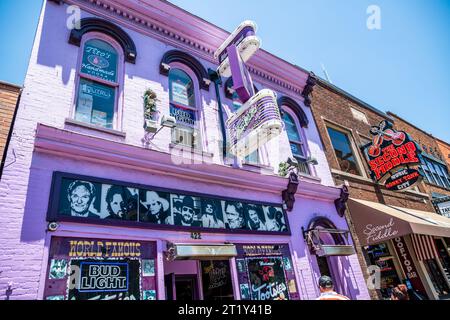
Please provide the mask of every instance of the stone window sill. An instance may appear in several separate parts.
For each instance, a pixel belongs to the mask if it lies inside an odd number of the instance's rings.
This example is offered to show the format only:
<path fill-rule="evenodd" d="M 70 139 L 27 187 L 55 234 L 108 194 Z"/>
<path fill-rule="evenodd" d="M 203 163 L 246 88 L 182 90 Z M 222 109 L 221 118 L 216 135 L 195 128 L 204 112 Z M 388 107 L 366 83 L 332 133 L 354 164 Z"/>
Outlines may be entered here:
<path fill-rule="evenodd" d="M 109 134 L 124 138 L 126 137 L 126 133 L 124 132 L 112 129 L 105 128 L 90 124 L 78 121 L 70 118 L 66 118 L 65 120 L 65 124 L 67 125 L 71 125 L 75 126 L 89 129 Z"/>

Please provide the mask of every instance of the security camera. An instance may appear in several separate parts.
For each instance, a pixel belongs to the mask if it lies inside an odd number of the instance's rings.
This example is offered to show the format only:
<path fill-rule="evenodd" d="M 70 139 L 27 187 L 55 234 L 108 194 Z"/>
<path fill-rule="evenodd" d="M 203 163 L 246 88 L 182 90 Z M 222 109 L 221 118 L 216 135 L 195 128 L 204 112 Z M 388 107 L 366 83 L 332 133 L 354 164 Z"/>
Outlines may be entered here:
<path fill-rule="evenodd" d="M 57 230 L 59 226 L 58 223 L 54 222 L 50 222 L 48 225 L 48 230 L 54 232 L 52 231 L 56 231 Z"/>

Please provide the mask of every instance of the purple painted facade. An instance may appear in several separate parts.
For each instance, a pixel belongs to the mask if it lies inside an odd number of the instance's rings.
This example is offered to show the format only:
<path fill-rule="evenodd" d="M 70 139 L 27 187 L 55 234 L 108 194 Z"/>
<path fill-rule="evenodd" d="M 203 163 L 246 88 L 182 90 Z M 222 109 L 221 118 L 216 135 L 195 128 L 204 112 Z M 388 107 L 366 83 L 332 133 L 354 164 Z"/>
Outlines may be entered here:
<path fill-rule="evenodd" d="M 52 1 L 45 2 L 39 23 L 7 158 L 0 186 L 0 218 L 2 245 L 0 249 L 0 299 L 45 299 L 48 282 L 49 260 L 54 257 L 53 239 L 61 238 L 111 240 L 151 243 L 155 244 L 155 284 L 144 283 L 149 288 L 156 289 L 156 299 L 165 299 L 164 274 L 195 274 L 200 278 L 198 261 L 167 261 L 164 253 L 168 242 L 201 244 L 216 243 L 288 245 L 296 288 L 300 299 L 315 299 L 318 295 L 317 280 L 320 275 L 316 257 L 310 253 L 302 234 L 302 227 L 306 229 L 314 218 L 323 217 L 331 221 L 337 229 L 348 229 L 345 219 L 338 216 L 334 202 L 340 195 L 340 189 L 334 185 L 314 121 L 310 121 L 308 127 L 301 128 L 298 119 L 294 119 L 306 146 L 306 156 L 317 158 L 318 166 L 309 165 L 311 175 L 301 175 L 293 211 L 288 213 L 291 235 L 277 235 L 201 232 L 202 239 L 191 239 L 191 232 L 145 228 L 134 228 L 61 221 L 55 231 L 49 231 L 47 218 L 54 171 L 161 188 L 181 190 L 220 197 L 282 204 L 281 194 L 289 180 L 278 176 L 278 164 L 292 155 L 286 131 L 259 149 L 260 166 L 244 165 L 240 168 L 223 162 L 221 156 L 221 131 L 214 85 L 210 85 L 209 90 L 201 89 L 198 81 L 194 80 L 202 151 L 184 152 L 174 151 L 169 128 L 163 129 L 150 143 L 146 143 L 142 97 L 146 89 L 150 88 L 158 95 L 160 116 L 170 114 L 168 77 L 160 72 L 161 59 L 166 52 L 175 49 L 188 53 L 197 59 L 206 70 L 218 68 L 212 54 L 228 35 L 222 30 L 166 2 L 150 1 L 70 0 L 58 4 Z M 135 63 L 124 62 L 124 55 L 119 56 L 117 105 L 114 115 L 114 129 L 101 129 L 74 121 L 75 104 L 77 97 L 82 47 L 69 43 L 70 30 L 66 27 L 67 7 L 71 4 L 80 5 L 82 18 L 93 17 L 104 19 L 121 27 L 135 43 L 137 55 Z M 273 89 L 280 96 L 289 96 L 299 104 L 308 118 L 313 119 L 310 109 L 305 106 L 301 94 L 306 84 L 308 73 L 261 50 L 247 64 L 257 87 Z M 355 299 L 370 299 L 356 255 L 328 258 L 339 291 Z M 232 257 L 230 264 L 235 299 L 241 299 L 236 259 Z M 233 106 L 221 87 L 221 96 L 227 119 L 232 114 Z M 172 62 L 169 67 L 182 69 L 193 79 L 197 78 L 196 72 L 180 62 Z"/>

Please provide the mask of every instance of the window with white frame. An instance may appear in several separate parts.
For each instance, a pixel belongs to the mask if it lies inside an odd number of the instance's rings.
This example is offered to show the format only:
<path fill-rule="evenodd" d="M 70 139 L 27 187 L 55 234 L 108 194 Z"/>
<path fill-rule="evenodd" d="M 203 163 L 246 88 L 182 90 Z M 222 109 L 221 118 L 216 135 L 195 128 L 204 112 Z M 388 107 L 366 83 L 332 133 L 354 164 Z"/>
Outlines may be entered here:
<path fill-rule="evenodd" d="M 171 68 L 169 72 L 169 88 L 170 110 L 171 116 L 175 117 L 177 123 L 176 127 L 172 129 L 172 143 L 183 146 L 196 149 L 201 149 L 201 142 L 198 117 L 198 112 L 196 96 L 196 89 L 193 80 L 185 71 L 178 68 Z"/>
<path fill-rule="evenodd" d="M 309 166 L 306 162 L 307 158 L 306 151 L 306 147 L 304 144 L 304 140 L 300 131 L 299 130 L 297 125 L 294 119 L 285 108 L 283 114 L 283 119 L 285 127 L 289 141 L 292 154 L 297 160 L 299 164 L 300 171 L 307 174 L 310 174 Z"/>
<path fill-rule="evenodd" d="M 117 108 L 120 89 L 121 64 L 123 64 L 123 55 L 121 47 L 113 40 L 103 35 L 99 36 L 87 34 L 83 42 L 78 77 L 77 96 L 75 106 L 74 119 L 78 121 L 106 128 L 113 129 L 117 128 L 118 124 Z"/>

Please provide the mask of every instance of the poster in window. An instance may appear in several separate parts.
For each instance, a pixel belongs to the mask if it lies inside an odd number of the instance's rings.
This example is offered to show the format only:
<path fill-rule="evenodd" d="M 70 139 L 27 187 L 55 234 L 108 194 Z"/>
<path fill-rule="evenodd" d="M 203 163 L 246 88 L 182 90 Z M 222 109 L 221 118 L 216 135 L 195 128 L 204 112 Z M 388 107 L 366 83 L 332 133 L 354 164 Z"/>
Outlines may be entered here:
<path fill-rule="evenodd" d="M 93 99 L 92 95 L 81 92 L 80 91 L 79 98 L 76 112 L 76 116 L 75 119 L 78 121 L 84 122 L 88 122 L 89 123 L 91 119 L 92 110 L 93 106 Z"/>
<path fill-rule="evenodd" d="M 49 275 L 49 279 L 63 279 L 66 277 L 67 271 L 67 261 L 64 259 L 52 259 L 51 262 Z"/>
<path fill-rule="evenodd" d="M 170 115 L 174 117 L 179 125 L 180 124 L 191 126 L 194 126 L 195 124 L 196 119 L 195 112 L 192 110 L 175 106 L 174 104 L 170 104 Z"/>
<path fill-rule="evenodd" d="M 263 257 L 259 258 L 247 258 L 250 283 L 250 289 L 252 300 L 288 300 L 289 298 L 288 288 L 284 271 L 282 259 L 281 257 Z"/>
<path fill-rule="evenodd" d="M 103 111 L 97 110 L 93 110 L 92 113 L 92 118 L 91 123 L 105 127 L 106 127 L 108 122 L 107 119 L 107 113 Z"/>
<path fill-rule="evenodd" d="M 140 300 L 140 279 L 139 275 L 140 261 L 136 259 L 125 259 L 100 261 L 93 259 L 87 259 L 83 260 L 71 260 L 71 269 L 79 269 L 79 280 L 74 288 L 69 288 L 68 296 L 69 300 Z"/>
<path fill-rule="evenodd" d="M 111 128 L 114 114 L 115 96 L 115 88 L 91 81 L 80 78 L 79 98 L 78 98 L 76 114 L 76 120 L 94 124 L 105 127 Z"/>
<path fill-rule="evenodd" d="M 229 300 L 234 298 L 231 277 L 229 262 L 228 260 L 203 260 L 201 262 L 203 293 L 205 300 Z"/>
<path fill-rule="evenodd" d="M 188 92 L 187 87 L 185 84 L 179 83 L 175 81 L 171 81 L 172 89 L 172 99 L 175 103 L 179 103 L 186 106 L 189 106 Z"/>
<path fill-rule="evenodd" d="M 113 48 L 105 42 L 98 40 L 91 40 L 86 43 L 84 47 L 83 58 L 81 68 L 81 72 L 88 75 L 94 76 L 94 77 L 113 82 L 116 82 L 117 76 L 117 54 Z"/>

